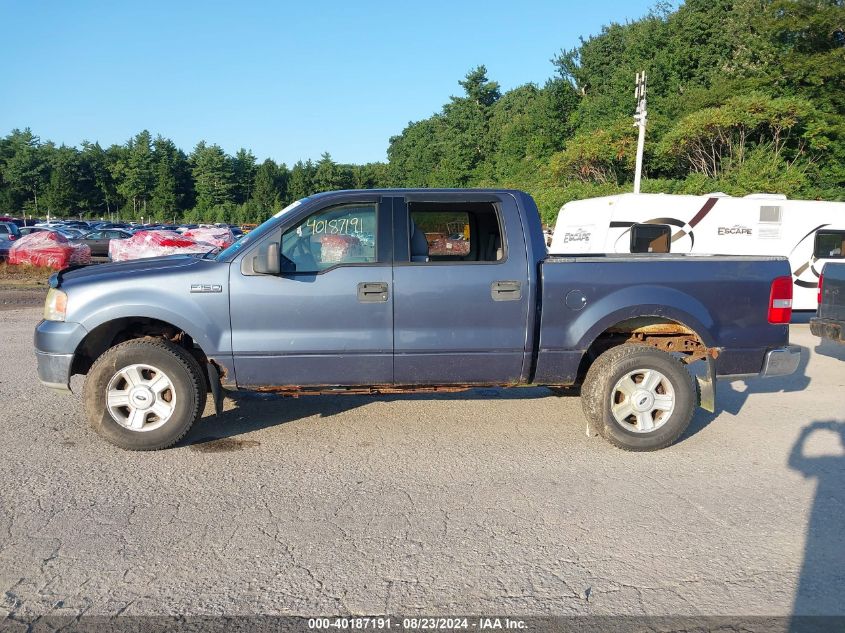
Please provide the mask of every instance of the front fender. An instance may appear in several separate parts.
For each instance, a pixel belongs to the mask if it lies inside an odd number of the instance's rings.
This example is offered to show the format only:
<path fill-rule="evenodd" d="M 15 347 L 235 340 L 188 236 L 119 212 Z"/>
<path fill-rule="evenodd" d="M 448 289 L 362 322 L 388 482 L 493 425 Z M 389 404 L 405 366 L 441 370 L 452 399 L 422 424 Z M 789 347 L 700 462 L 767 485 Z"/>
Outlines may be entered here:
<path fill-rule="evenodd" d="M 101 278 L 92 283 L 68 284 L 68 321 L 80 323 L 88 333 L 112 321 L 128 318 L 147 318 L 166 322 L 186 332 L 207 355 L 231 354 L 231 340 L 228 298 L 228 279 L 221 276 L 219 267 L 200 270 L 194 267 L 183 271 L 179 270 L 139 276 L 117 274 L 119 267 L 105 279 Z M 215 292 L 191 292 L 194 287 L 210 287 L 214 285 Z"/>
<path fill-rule="evenodd" d="M 207 311 L 187 302 L 169 306 L 144 304 L 111 304 L 97 309 L 79 321 L 85 329 L 90 332 L 100 326 L 122 318 L 148 318 L 166 322 L 187 333 L 203 350 L 208 356 L 223 354 L 231 354 L 231 338 L 228 326 L 228 313 L 223 324 L 212 317 L 213 311 Z"/>

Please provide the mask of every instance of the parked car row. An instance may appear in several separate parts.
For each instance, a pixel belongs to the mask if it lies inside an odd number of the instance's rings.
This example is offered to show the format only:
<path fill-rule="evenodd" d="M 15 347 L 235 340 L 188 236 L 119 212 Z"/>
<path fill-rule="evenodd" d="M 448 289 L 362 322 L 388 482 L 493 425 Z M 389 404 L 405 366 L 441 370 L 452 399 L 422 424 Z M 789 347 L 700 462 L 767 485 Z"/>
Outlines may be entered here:
<path fill-rule="evenodd" d="M 223 229 L 231 232 L 227 240 L 237 240 L 244 236 L 244 231 L 240 226 L 222 223 L 214 224 L 144 224 L 125 222 L 88 221 L 78 220 L 53 220 L 45 221 L 30 219 L 24 220 L 0 215 L 0 237 L 3 241 L 0 256 L 4 260 L 8 260 L 8 252 L 13 242 L 33 233 L 46 232 L 55 232 L 67 241 L 88 246 L 92 257 L 110 257 L 110 244 L 115 240 L 125 240 L 142 231 L 168 231 L 196 239 L 193 234 L 197 232 L 202 233 L 208 229 Z"/>

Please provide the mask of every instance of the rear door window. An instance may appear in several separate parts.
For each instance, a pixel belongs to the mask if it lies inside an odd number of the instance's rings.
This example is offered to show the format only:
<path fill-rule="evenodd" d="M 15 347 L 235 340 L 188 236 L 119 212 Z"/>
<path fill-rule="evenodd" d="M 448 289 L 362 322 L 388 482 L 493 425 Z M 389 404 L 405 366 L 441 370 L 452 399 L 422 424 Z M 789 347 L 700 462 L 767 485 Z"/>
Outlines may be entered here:
<path fill-rule="evenodd" d="M 418 230 L 422 231 L 428 244 L 430 257 L 448 256 L 461 257 L 468 255 L 471 250 L 470 218 L 468 212 L 458 211 L 445 211 L 441 212 L 411 212 L 411 219 Z"/>
<path fill-rule="evenodd" d="M 410 258 L 411 263 L 486 263 L 504 261 L 506 256 L 500 219 L 494 203 L 485 202 L 457 202 L 453 203 L 412 201 L 408 204 L 409 222 L 408 230 Z"/>

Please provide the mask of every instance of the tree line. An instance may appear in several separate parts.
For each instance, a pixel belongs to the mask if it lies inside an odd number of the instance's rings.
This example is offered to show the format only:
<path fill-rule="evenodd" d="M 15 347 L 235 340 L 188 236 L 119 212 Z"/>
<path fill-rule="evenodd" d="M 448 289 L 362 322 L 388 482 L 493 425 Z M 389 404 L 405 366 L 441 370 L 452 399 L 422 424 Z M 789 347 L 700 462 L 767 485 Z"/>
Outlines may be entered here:
<path fill-rule="evenodd" d="M 175 146 L 174 141 L 144 130 L 123 144 L 103 148 L 97 143 L 83 142 L 80 148 L 43 142 L 28 129 L 16 129 L 0 141 L 0 212 L 59 216 L 78 215 L 156 221 L 221 221 L 238 223 L 261 222 L 274 211 L 292 201 L 323 190 L 343 188 L 371 188 L 377 186 L 386 168 L 385 164 L 346 165 L 336 163 L 327 152 L 317 161 L 298 162 L 289 168 L 270 159 L 258 163 L 252 151 L 240 149 L 231 157 L 220 146 L 200 141 L 189 155 Z"/>
<path fill-rule="evenodd" d="M 649 123 L 645 153 L 643 191 L 698 194 L 720 190 L 735 195 L 764 191 L 818 199 L 845 199 L 845 0 L 689 0 L 677 9 L 661 3 L 640 20 L 610 26 L 553 57 L 554 75 L 542 86 L 526 84 L 503 93 L 483 65 L 473 69 L 459 83 L 463 90 L 429 118 L 414 122 L 389 140 L 386 163 L 338 164 L 328 154 L 289 166 L 268 159 L 260 163 L 246 148 L 230 156 L 218 145 L 200 142 L 188 155 L 169 139 L 143 131 L 125 143 L 104 148 L 94 141 L 71 147 L 42 141 L 28 129 L 14 130 L 0 141 L 0 213 L 107 216 L 162 221 L 260 222 L 286 203 L 319 191 L 342 188 L 499 186 L 522 188 L 533 194 L 547 223 L 568 200 L 631 190 L 637 133 L 632 123 L 634 74 L 645 69 L 649 77 Z"/>

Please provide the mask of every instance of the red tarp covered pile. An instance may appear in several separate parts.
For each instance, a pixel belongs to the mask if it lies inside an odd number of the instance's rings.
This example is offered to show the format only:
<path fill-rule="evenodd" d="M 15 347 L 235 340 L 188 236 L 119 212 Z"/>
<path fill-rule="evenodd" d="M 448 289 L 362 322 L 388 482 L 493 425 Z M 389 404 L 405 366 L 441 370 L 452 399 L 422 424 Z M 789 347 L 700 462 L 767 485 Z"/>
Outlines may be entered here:
<path fill-rule="evenodd" d="M 194 240 L 197 242 L 201 242 L 213 245 L 222 249 L 228 248 L 235 240 L 234 233 L 227 227 L 201 227 L 183 232 L 183 236 Z"/>
<path fill-rule="evenodd" d="M 319 239 L 321 246 L 321 263 L 340 263 L 346 261 L 354 257 L 359 257 L 363 254 L 360 240 L 355 237 L 347 235 L 321 235 Z"/>
<path fill-rule="evenodd" d="M 109 245 L 109 255 L 112 261 L 123 261 L 177 254 L 202 253 L 212 250 L 213 246 L 206 243 L 201 243 L 172 231 L 163 231 L 151 230 L 149 231 L 138 231 L 132 237 L 121 240 L 110 240 Z"/>
<path fill-rule="evenodd" d="M 49 267 L 59 270 L 72 265 L 91 264 L 91 252 L 88 245 L 71 243 L 65 236 L 53 231 L 38 231 L 22 237 L 14 242 L 8 256 L 9 264 L 26 264 Z"/>

